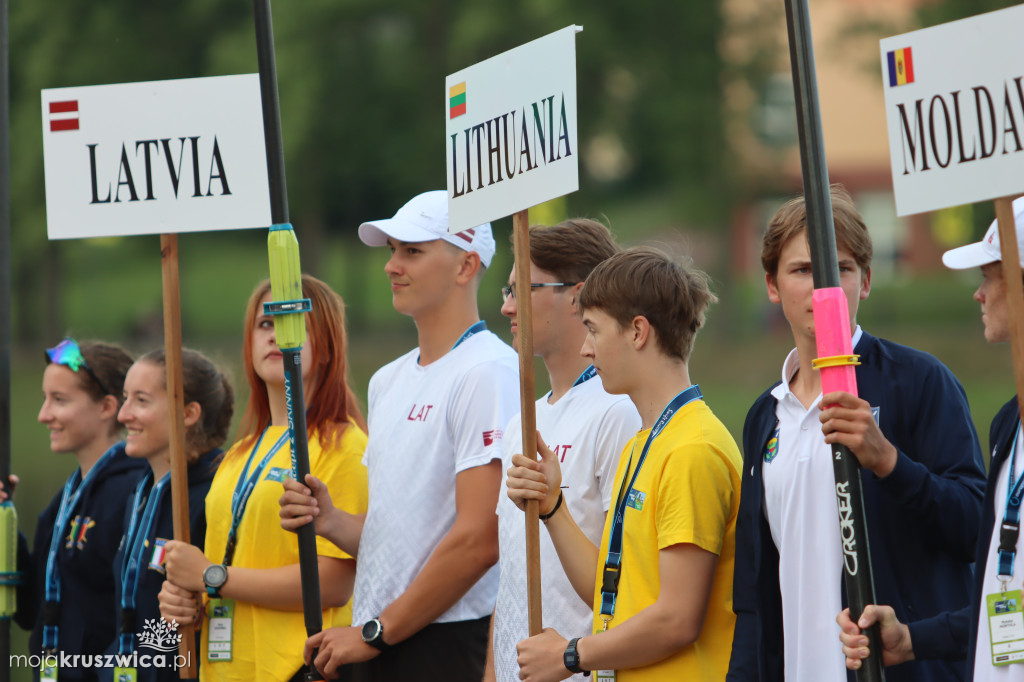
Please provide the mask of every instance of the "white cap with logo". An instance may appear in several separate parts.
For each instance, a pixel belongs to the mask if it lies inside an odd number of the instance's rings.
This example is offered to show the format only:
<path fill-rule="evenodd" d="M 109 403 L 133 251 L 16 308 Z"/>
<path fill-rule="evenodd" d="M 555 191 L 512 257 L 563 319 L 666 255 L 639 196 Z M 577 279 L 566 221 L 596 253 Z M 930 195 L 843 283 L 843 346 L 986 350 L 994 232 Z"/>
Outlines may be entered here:
<path fill-rule="evenodd" d="M 965 269 L 979 267 L 1002 260 L 999 234 L 997 221 L 993 221 L 982 240 L 977 242 L 946 251 L 942 257 L 943 264 L 952 269 Z M 1024 197 L 1020 197 L 1013 202 L 1013 207 L 1019 255 L 1022 267 L 1024 267 Z"/>
<path fill-rule="evenodd" d="M 369 246 L 385 246 L 389 237 L 401 242 L 415 243 L 442 239 L 468 252 L 477 252 L 484 267 L 489 267 L 495 252 L 495 243 L 489 222 L 454 234 L 448 232 L 449 221 L 447 192 L 442 190 L 424 192 L 409 201 L 391 218 L 364 222 L 359 226 L 358 233 L 361 241 Z"/>

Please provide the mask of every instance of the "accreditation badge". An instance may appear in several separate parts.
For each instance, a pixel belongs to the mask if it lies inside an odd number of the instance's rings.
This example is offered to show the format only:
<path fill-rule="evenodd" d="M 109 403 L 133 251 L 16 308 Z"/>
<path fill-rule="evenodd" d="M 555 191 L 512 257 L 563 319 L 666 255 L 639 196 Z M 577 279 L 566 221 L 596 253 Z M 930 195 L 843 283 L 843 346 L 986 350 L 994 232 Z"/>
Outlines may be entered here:
<path fill-rule="evenodd" d="M 209 600 L 208 607 L 209 617 L 207 657 L 209 661 L 230 661 L 232 648 L 232 629 L 234 610 L 234 599 L 215 598 Z"/>
<path fill-rule="evenodd" d="M 113 682 L 138 682 L 137 669 L 132 667 L 115 667 L 114 669 Z"/>
<path fill-rule="evenodd" d="M 594 672 L 594 678 L 595 682 L 615 682 L 616 678 L 616 672 L 613 670 L 598 670 Z"/>
<path fill-rule="evenodd" d="M 1001 666 L 1024 660 L 1024 611 L 1022 611 L 1022 591 L 1018 589 L 986 595 L 987 612 L 990 635 L 992 662 L 994 666 Z"/>

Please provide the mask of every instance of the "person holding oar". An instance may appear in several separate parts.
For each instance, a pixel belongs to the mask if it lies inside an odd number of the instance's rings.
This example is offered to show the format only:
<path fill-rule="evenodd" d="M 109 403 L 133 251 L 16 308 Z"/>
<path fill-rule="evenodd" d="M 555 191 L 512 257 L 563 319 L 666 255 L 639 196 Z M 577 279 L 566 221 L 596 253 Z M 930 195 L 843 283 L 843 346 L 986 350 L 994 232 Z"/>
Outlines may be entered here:
<path fill-rule="evenodd" d="M 414 318 L 419 346 L 375 372 L 369 387 L 369 439 L 365 459 L 369 473 L 369 507 L 366 514 L 336 513 L 331 502 L 338 491 L 309 477 L 305 486 L 289 484 L 280 515 L 287 528 L 295 528 L 316 519 L 316 531 L 358 558 L 352 627 L 326 629 L 306 642 L 306 656 L 327 678 L 350 672 L 355 680 L 389 682 L 414 679 L 477 682 L 483 677 L 490 617 L 494 607 L 498 545 L 495 509 L 500 485 L 503 430 L 518 406 L 517 355 L 481 322 L 476 299 L 481 280 L 496 250 L 489 222 L 453 235 L 448 232 L 448 199 L 445 191 L 430 191 L 413 198 L 392 218 L 363 223 L 358 232 L 364 244 L 390 249 L 391 257 L 385 266 L 396 311 Z"/>
<path fill-rule="evenodd" d="M 900 615 L 922 631 L 933 626 L 929 617 L 967 602 L 984 485 L 984 468 L 964 389 L 946 366 L 929 354 L 867 334 L 857 323 L 858 309 L 870 294 L 872 245 L 867 225 L 846 190 L 835 184 L 830 191 L 840 283 L 845 295 L 853 348 L 858 357 L 856 379 L 859 396 L 839 391 L 822 395 L 812 300 L 814 286 L 805 197 L 790 199 L 774 214 L 763 237 L 761 257 L 769 301 L 780 306 L 791 329 L 795 346 L 782 364 L 781 380 L 759 397 L 748 412 L 744 428 L 743 489 L 737 529 L 737 554 L 734 605 L 738 620 L 728 681 L 842 682 L 848 677 L 835 643 L 838 631 L 833 618 L 844 606 L 843 565 L 861 571 L 850 543 L 852 519 L 851 494 L 836 485 L 830 443 L 846 445 L 859 462 L 875 586 L 879 598 L 899 605 Z M 889 671 L 886 679 L 931 682 L 962 680 L 964 663 L 950 660 L 916 663 Z"/>
<path fill-rule="evenodd" d="M 237 441 L 222 460 L 206 500 L 207 528 L 204 552 L 193 546 L 171 541 L 166 544 L 167 579 L 159 596 L 163 618 L 189 624 L 195 619 L 201 593 L 208 622 L 203 626 L 201 680 L 301 680 L 304 634 L 298 549 L 295 536 L 280 528 L 278 502 L 291 467 L 282 354 L 276 344 L 273 318 L 263 312 L 263 304 L 272 300 L 269 280 L 257 286 L 246 307 L 242 361 L 251 391 Z M 361 461 L 366 444 L 365 425 L 348 382 L 343 300 L 322 282 L 306 274 L 302 278 L 303 296 L 310 299 L 312 308 L 306 317 L 308 340 L 301 353 L 306 397 L 311 472 L 330 487 L 339 505 L 353 515 L 366 512 L 366 470 Z M 318 539 L 317 552 L 325 627 L 348 625 L 351 621 L 350 600 L 355 573 L 355 559 L 328 541 Z"/>

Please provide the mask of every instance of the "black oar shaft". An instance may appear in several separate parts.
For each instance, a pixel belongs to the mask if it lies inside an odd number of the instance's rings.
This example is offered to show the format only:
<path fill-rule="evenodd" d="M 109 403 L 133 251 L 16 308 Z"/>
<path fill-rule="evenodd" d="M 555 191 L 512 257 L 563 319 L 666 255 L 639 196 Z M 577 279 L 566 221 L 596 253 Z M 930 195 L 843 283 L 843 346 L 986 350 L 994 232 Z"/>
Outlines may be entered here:
<path fill-rule="evenodd" d="M 840 284 L 828 171 L 825 155 L 809 12 L 806 0 L 785 0 L 796 108 L 809 247 L 815 289 L 838 288 Z M 844 561 L 844 573 L 851 618 L 856 622 L 867 604 L 875 603 L 874 588 L 859 462 L 845 446 L 835 445 L 832 449 L 837 500 Z M 879 682 L 885 679 L 881 661 L 881 641 L 877 626 L 868 630 L 871 653 L 856 674 L 859 682 Z"/>

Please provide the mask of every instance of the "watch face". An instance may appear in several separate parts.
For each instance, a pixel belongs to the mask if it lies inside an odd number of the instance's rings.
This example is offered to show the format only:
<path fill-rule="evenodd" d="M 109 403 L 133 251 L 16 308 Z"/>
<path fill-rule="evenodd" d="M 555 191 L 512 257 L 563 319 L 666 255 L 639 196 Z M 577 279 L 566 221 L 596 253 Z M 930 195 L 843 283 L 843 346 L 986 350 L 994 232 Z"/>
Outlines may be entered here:
<path fill-rule="evenodd" d="M 363 641 L 368 643 L 373 641 L 380 635 L 381 625 L 377 619 L 373 619 L 363 624 L 361 632 Z"/>
<path fill-rule="evenodd" d="M 203 575 L 204 583 L 211 587 L 220 587 L 226 582 L 227 576 L 227 572 L 224 566 L 215 564 L 206 568 Z"/>

